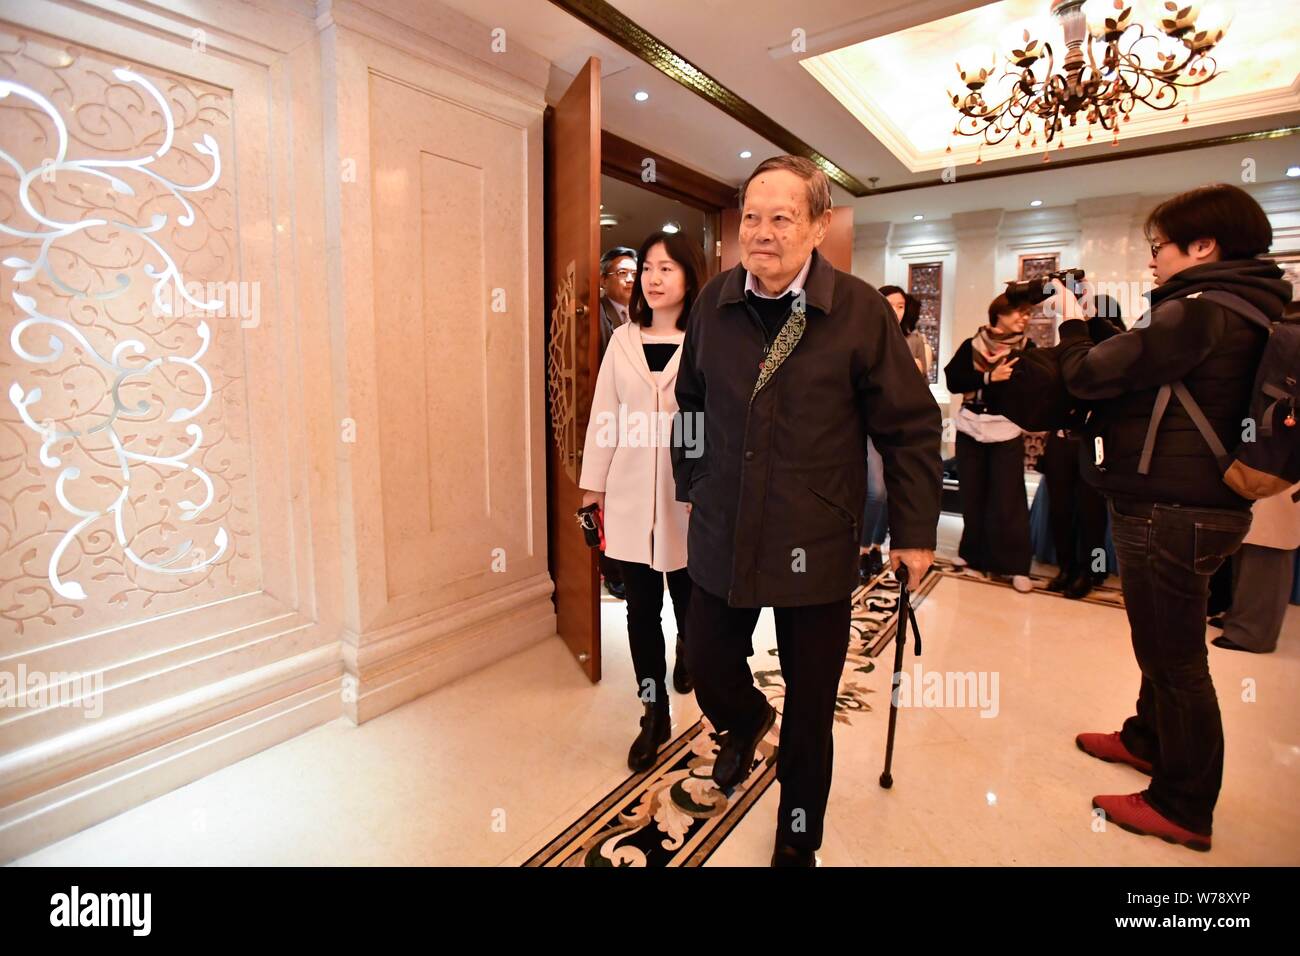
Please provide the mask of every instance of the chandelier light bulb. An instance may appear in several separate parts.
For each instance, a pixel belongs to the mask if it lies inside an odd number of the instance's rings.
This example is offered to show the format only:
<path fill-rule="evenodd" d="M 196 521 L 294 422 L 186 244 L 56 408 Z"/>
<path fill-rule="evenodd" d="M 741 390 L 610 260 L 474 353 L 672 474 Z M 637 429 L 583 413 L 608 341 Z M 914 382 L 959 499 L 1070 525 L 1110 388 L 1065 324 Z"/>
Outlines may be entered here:
<path fill-rule="evenodd" d="M 1196 24 L 1199 30 L 1226 33 L 1230 27 L 1234 16 L 1233 10 L 1221 2 L 1211 2 L 1203 5 L 1196 19 Z"/>

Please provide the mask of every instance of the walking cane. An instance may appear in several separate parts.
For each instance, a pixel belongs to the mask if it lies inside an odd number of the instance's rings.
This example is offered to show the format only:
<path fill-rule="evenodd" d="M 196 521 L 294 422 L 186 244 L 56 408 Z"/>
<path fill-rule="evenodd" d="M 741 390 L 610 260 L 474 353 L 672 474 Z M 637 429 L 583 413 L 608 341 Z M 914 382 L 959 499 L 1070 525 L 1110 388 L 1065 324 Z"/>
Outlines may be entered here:
<path fill-rule="evenodd" d="M 915 640 L 915 654 L 921 656 L 921 643 L 919 631 L 911 605 L 908 584 L 909 573 L 906 564 L 902 564 L 893 572 L 900 588 L 898 611 L 898 622 L 893 673 L 891 680 L 891 700 L 885 761 L 884 769 L 879 779 L 880 787 L 887 789 L 891 788 L 893 781 L 891 769 L 897 719 L 898 688 L 901 680 L 902 667 L 907 638 L 907 626 L 910 621 Z"/>

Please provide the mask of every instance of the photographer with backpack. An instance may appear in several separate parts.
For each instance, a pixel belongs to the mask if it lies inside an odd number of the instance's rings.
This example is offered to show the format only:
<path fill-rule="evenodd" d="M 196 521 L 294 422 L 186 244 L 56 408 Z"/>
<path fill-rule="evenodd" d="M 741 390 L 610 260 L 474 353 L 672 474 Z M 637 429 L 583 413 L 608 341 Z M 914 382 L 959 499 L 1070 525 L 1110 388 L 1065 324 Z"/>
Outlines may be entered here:
<path fill-rule="evenodd" d="M 1274 347 L 1293 341 L 1272 331 L 1292 293 L 1276 263 L 1260 258 L 1272 244 L 1272 227 L 1260 206 L 1244 190 L 1220 183 L 1177 195 L 1150 212 L 1146 225 L 1156 283 L 1148 312 L 1129 330 L 1094 345 L 1077 300 L 1060 285 L 1049 307 L 1061 316 L 1059 365 L 1068 392 L 1093 404 L 1081 455 L 1085 478 L 1107 497 L 1132 643 L 1142 677 L 1136 710 L 1117 734 L 1085 733 L 1076 738 L 1077 747 L 1100 760 L 1126 763 L 1151 776 L 1150 786 L 1137 794 L 1096 796 L 1092 804 L 1122 828 L 1201 850 L 1210 850 L 1213 812 L 1221 786 L 1224 749 L 1220 712 L 1208 665 L 1204 622 L 1210 577 L 1240 545 L 1250 525 L 1250 498 L 1274 493 L 1293 482 L 1242 463 L 1295 434 L 1283 419 L 1295 401 L 1293 376 L 1263 386 L 1264 371 L 1296 358 L 1279 360 Z M 1255 439 L 1251 426 L 1260 429 L 1260 445 L 1241 445 L 1234 462 L 1224 450 Z M 1260 387 L 1270 396 L 1266 406 L 1255 401 Z"/>

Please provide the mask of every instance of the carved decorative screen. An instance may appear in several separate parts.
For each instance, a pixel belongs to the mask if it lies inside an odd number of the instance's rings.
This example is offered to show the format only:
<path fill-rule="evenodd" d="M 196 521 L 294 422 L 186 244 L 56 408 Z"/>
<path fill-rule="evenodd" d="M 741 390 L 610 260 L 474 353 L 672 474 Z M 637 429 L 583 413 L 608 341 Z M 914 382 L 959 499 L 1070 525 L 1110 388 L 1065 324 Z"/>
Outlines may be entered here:
<path fill-rule="evenodd" d="M 1028 326 L 1029 335 L 1038 347 L 1049 347 L 1054 344 L 1054 320 L 1046 314 L 1043 303 L 1032 308 Z M 1059 254 L 1053 253 L 1044 255 L 1020 256 L 1018 277 L 1021 281 L 1040 277 L 1059 269 Z"/>
<path fill-rule="evenodd" d="M 929 373 L 929 383 L 936 383 L 938 374 L 942 283 L 942 262 L 909 264 L 908 292 L 921 301 L 921 316 L 918 323 L 918 329 L 930 344 L 934 357 Z"/>

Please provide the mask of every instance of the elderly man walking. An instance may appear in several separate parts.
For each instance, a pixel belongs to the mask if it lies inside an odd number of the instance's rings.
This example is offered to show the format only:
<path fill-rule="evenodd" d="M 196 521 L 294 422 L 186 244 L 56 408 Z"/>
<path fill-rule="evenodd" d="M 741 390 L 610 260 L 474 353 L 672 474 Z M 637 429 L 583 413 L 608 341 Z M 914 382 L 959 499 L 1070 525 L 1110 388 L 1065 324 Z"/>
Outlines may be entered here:
<path fill-rule="evenodd" d="M 688 535 L 688 569 L 694 588 L 688 619 L 688 656 L 701 708 L 722 736 L 712 778 L 726 791 L 751 772 L 756 746 L 773 725 L 777 714 L 754 684 L 746 658 L 753 653 L 751 638 L 761 607 L 773 607 L 785 689 L 778 761 L 781 796 L 773 865 L 814 866 L 831 784 L 834 708 L 849 641 L 850 597 L 857 582 L 859 528 L 866 492 L 866 438 L 871 437 L 884 461 L 894 568 L 905 563 L 915 583 L 932 563 L 941 496 L 940 411 L 920 376 L 891 308 L 873 287 L 835 268 L 817 251 L 831 222 L 831 191 L 825 173 L 803 157 L 779 156 L 761 162 L 741 189 L 740 265 L 713 278 L 701 292 L 690 316 L 676 388 L 680 414 L 694 419 L 677 434 L 702 434 L 702 443 L 673 448 L 677 499 L 692 504 Z"/>

